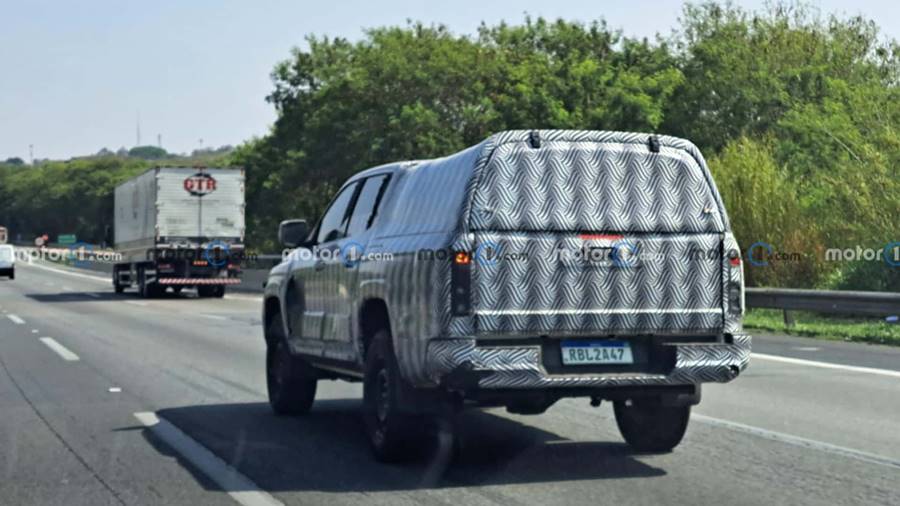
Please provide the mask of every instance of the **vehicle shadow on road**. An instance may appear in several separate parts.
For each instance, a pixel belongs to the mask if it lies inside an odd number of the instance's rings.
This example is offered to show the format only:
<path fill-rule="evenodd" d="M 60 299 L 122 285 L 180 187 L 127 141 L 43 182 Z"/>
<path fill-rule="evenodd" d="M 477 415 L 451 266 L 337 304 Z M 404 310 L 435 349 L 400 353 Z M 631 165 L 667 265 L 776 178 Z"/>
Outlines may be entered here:
<path fill-rule="evenodd" d="M 205 405 L 163 409 L 157 413 L 268 491 L 366 492 L 602 479 L 665 475 L 665 471 L 637 461 L 624 443 L 572 441 L 547 431 L 496 415 L 480 411 L 470 411 L 460 415 L 456 422 L 460 442 L 455 451 L 436 444 L 424 450 L 421 459 L 401 465 L 380 464 L 374 460 L 369 450 L 359 413 L 359 399 L 317 401 L 309 414 L 294 418 L 275 417 L 266 403 Z M 145 434 L 158 449 L 160 444 L 149 430 Z"/>
<path fill-rule="evenodd" d="M 115 301 L 134 299 L 140 299 L 137 295 L 116 294 L 111 291 L 99 291 L 95 292 L 75 291 L 65 291 L 56 293 L 29 293 L 24 295 L 37 302 L 46 303 L 96 302 Z"/>
<path fill-rule="evenodd" d="M 136 292 L 128 292 L 117 294 L 110 290 L 106 291 L 63 291 L 56 293 L 29 293 L 24 295 L 37 302 L 46 303 L 101 302 L 131 300 L 154 300 L 198 298 L 194 292 L 183 292 L 179 293 L 167 292 L 156 297 L 149 299 L 142 298 Z"/>

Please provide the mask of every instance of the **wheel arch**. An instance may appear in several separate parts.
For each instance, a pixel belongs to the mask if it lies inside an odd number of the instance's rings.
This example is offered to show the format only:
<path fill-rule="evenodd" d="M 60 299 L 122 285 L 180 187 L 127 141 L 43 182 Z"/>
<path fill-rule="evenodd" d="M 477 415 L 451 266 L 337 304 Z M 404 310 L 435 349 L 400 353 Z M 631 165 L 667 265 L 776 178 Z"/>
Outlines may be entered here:
<path fill-rule="evenodd" d="M 391 332 L 391 322 L 390 313 L 386 301 L 380 297 L 370 297 L 363 300 L 359 306 L 357 322 L 357 329 L 358 333 L 357 346 L 360 359 L 364 361 L 369 346 L 376 332 L 383 328 Z"/>
<path fill-rule="evenodd" d="M 270 333 L 269 329 L 273 319 L 277 317 L 281 319 L 280 323 L 283 328 L 284 335 L 287 335 L 284 328 L 284 320 L 280 301 L 277 296 L 272 295 L 265 298 L 264 303 L 264 322 L 263 320 L 264 338 L 266 343 L 270 343 L 273 337 Z"/>

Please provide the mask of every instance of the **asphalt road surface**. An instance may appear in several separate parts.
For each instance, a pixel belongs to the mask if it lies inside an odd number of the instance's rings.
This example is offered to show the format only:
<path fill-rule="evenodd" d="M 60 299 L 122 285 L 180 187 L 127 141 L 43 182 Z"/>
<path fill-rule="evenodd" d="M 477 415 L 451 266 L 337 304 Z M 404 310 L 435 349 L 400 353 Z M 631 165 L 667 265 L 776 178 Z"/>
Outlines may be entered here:
<path fill-rule="evenodd" d="M 454 452 L 439 447 L 418 461 L 395 467 L 374 462 L 366 445 L 359 415 L 360 385 L 323 380 L 312 413 L 300 418 L 275 418 L 266 404 L 259 298 L 247 295 L 228 296 L 223 300 L 180 297 L 145 301 L 132 294 L 114 295 L 108 280 L 41 266 L 18 265 L 16 281 L 0 280 L 0 504 L 341 504 L 504 504 L 691 504 L 900 504 L 900 349 L 773 336 L 755 337 L 752 365 L 739 379 L 727 385 L 707 385 L 684 442 L 669 455 L 634 454 L 620 439 L 609 404 L 593 409 L 586 400 L 563 400 L 541 416 L 515 416 L 500 410 L 472 411 L 459 416 L 460 447 Z"/>

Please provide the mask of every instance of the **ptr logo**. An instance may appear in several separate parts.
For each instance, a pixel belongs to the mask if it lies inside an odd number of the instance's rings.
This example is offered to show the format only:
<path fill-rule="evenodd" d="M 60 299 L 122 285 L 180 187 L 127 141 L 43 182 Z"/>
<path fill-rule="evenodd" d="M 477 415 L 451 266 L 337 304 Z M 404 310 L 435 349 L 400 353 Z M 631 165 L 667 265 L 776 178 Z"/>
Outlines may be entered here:
<path fill-rule="evenodd" d="M 185 190 L 193 196 L 201 197 L 210 193 L 216 190 L 216 180 L 209 174 L 199 172 L 186 178 L 183 184 Z"/>

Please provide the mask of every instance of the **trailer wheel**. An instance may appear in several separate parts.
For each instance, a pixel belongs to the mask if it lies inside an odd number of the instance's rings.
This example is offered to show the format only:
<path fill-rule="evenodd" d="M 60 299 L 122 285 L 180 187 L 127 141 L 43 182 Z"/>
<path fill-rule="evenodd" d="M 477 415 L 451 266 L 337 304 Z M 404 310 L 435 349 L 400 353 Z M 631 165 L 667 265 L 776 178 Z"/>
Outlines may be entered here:
<path fill-rule="evenodd" d="M 148 283 L 146 280 L 145 273 L 143 268 L 139 268 L 137 272 L 138 274 L 138 281 L 139 293 L 142 298 L 154 298 L 159 296 L 165 290 L 158 283 Z"/>
<path fill-rule="evenodd" d="M 202 285 L 197 287 L 198 297 L 207 297 L 220 298 L 224 296 L 225 292 L 225 287 L 222 285 Z"/>
<path fill-rule="evenodd" d="M 619 429 L 626 442 L 637 451 L 643 452 L 660 453 L 669 452 L 680 443 L 686 431 L 690 416 L 691 406 L 666 406 L 657 401 L 633 400 L 628 404 L 624 401 L 615 401 L 614 406 L 615 418 Z"/>
<path fill-rule="evenodd" d="M 136 272 L 137 272 L 138 282 L 138 294 L 143 298 L 149 298 L 148 289 L 145 277 L 143 268 L 139 267 Z"/>
<path fill-rule="evenodd" d="M 126 287 L 119 282 L 120 274 L 120 270 L 118 267 L 114 267 L 113 271 L 112 280 L 115 294 L 120 294 L 124 292 Z"/>

